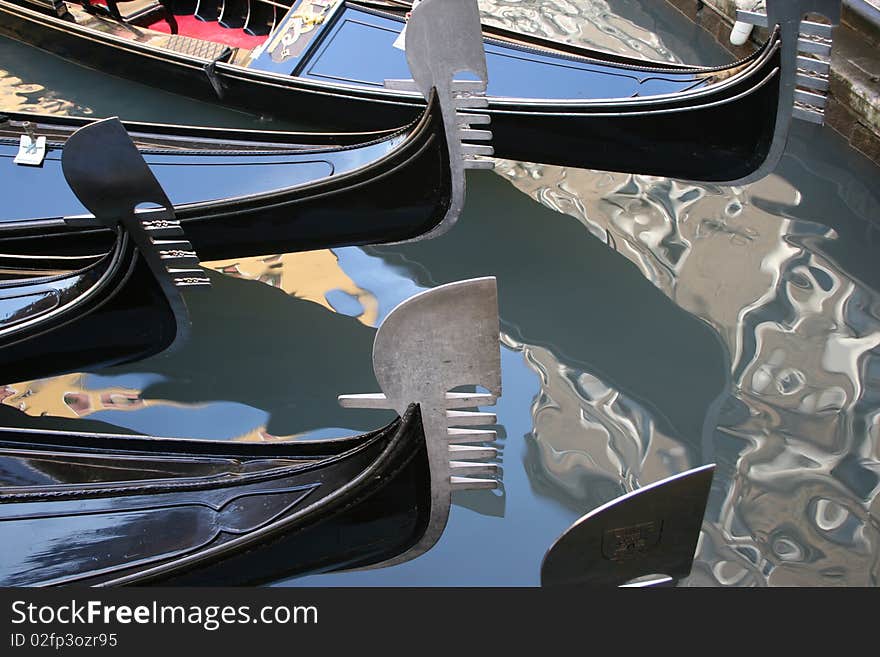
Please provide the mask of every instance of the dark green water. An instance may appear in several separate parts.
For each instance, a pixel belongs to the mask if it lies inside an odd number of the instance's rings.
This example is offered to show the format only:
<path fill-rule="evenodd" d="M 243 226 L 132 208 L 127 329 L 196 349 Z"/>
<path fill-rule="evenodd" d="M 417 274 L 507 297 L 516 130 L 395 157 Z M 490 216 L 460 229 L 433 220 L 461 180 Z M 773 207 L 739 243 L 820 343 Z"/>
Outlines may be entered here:
<path fill-rule="evenodd" d="M 500 161 L 495 172 L 469 173 L 467 205 L 457 227 L 443 238 L 408 246 L 356 248 L 216 264 L 237 275 L 214 274 L 211 293 L 190 295 L 194 337 L 180 354 L 99 372 L 7 386 L 4 403 L 31 415 L 46 414 L 73 428 L 95 419 L 126 431 L 230 439 L 266 434 L 314 438 L 376 427 L 384 417 L 337 408 L 336 394 L 375 390 L 369 353 L 374 327 L 397 302 L 424 288 L 482 274 L 498 277 L 503 337 L 503 395 L 497 407 L 504 491 L 459 495 L 443 538 L 429 553 L 401 566 L 365 572 L 316 575 L 283 584 L 338 585 L 537 585 L 544 551 L 577 517 L 620 494 L 702 463 L 719 463 L 690 585 L 877 585 L 880 574 L 880 171 L 829 129 L 798 124 L 777 172 L 746 188 L 701 186 L 660 179 Z M 281 128 L 282 124 L 188 100 L 80 68 L 7 40 L 0 40 L 0 100 L 5 106 L 134 119 Z M 726 61 L 722 50 L 661 3 L 582 1 L 574 4 L 492 0 L 481 4 L 496 19 L 511 26 L 652 56 L 704 63 Z M 72 394 L 82 401 L 79 420 L 68 402 Z"/>

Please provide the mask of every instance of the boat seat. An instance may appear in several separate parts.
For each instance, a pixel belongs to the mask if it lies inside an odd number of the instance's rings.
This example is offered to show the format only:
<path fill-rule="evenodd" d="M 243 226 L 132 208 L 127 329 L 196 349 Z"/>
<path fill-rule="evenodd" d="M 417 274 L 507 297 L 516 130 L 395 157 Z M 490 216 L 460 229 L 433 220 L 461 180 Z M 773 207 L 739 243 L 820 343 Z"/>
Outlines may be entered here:
<path fill-rule="evenodd" d="M 216 60 L 223 52 L 227 47 L 225 44 L 181 35 L 171 35 L 163 47 L 178 53 L 211 61 Z"/>
<path fill-rule="evenodd" d="M 178 30 L 178 25 L 171 6 L 171 0 L 100 0 L 94 3 L 90 0 L 82 0 L 83 8 L 92 13 L 106 13 L 121 22 L 137 25 L 141 24 L 148 25 L 154 23 L 158 19 L 164 19 L 168 24 L 172 34 L 176 34 Z"/>

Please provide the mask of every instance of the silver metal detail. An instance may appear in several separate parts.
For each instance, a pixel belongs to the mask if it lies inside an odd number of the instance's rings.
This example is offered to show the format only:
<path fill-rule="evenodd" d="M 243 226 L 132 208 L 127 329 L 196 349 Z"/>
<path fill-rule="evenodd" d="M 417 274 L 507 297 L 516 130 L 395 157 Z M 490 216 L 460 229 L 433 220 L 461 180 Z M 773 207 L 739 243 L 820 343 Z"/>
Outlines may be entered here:
<path fill-rule="evenodd" d="M 809 107 L 796 105 L 793 109 L 792 112 L 793 117 L 802 120 L 820 125 L 824 124 L 824 112 Z"/>
<path fill-rule="evenodd" d="M 191 258 L 196 258 L 198 254 L 193 250 L 186 250 L 177 249 L 173 250 L 160 250 L 159 253 L 161 258 L 166 259 Z"/>
<path fill-rule="evenodd" d="M 830 40 L 832 39 L 833 30 L 833 26 L 826 24 L 802 20 L 800 24 L 800 35 L 806 35 L 820 37 Z"/>
<path fill-rule="evenodd" d="M 410 560 L 430 549 L 442 534 L 447 522 L 453 490 L 498 488 L 497 466 L 489 461 L 497 457 L 497 450 L 491 447 L 465 445 L 495 440 L 495 431 L 450 428 L 451 424 L 485 425 L 495 423 L 497 417 L 493 413 L 461 411 L 470 407 L 493 405 L 501 393 L 499 330 L 496 280 L 488 277 L 447 284 L 421 293 L 403 302 L 390 313 L 379 328 L 373 345 L 373 369 L 383 393 L 339 396 L 340 405 L 349 408 L 383 408 L 402 413 L 411 402 L 419 403 L 426 440 L 431 474 L 431 517 L 423 538 L 405 554 L 369 568 L 381 567 Z M 449 392 L 461 386 L 482 386 L 487 393 Z"/>
<path fill-rule="evenodd" d="M 479 446 L 458 444 L 460 445 L 450 445 L 449 450 L 450 462 L 490 459 L 495 459 L 498 455 L 498 450 L 493 447 Z"/>
<path fill-rule="evenodd" d="M 824 108 L 827 101 L 827 95 L 808 92 L 800 89 L 795 90 L 795 104 L 805 105 L 820 108 Z"/>
<path fill-rule="evenodd" d="M 768 20 L 766 14 L 758 12 L 736 9 L 736 21 L 750 24 L 755 26 L 767 28 L 768 26 Z"/>
<path fill-rule="evenodd" d="M 18 165 L 35 166 L 39 166 L 43 163 L 46 153 L 46 136 L 36 136 L 33 124 L 28 121 L 24 121 L 21 125 L 25 132 L 20 138 L 19 150 L 15 156 L 13 162 Z"/>
<path fill-rule="evenodd" d="M 797 102 L 795 93 L 798 85 L 803 83 L 800 68 L 820 73 L 827 73 L 827 63 L 815 58 L 801 56 L 799 52 L 807 52 L 813 55 L 830 55 L 833 27 L 839 24 L 841 12 L 841 0 L 766 0 L 766 16 L 755 12 L 737 11 L 737 20 L 763 27 L 778 26 L 780 30 L 781 52 L 781 72 L 776 124 L 771 148 L 763 164 L 753 173 L 741 179 L 726 184 L 741 185 L 760 180 L 775 169 L 785 149 L 792 119 L 800 119 L 822 124 L 825 116 L 815 109 L 807 109 Z M 807 14 L 821 15 L 829 21 L 830 25 L 804 20 Z M 819 83 L 805 86 L 813 90 L 824 91 Z"/>
<path fill-rule="evenodd" d="M 799 51 L 807 53 L 816 54 L 824 56 L 830 56 L 832 47 L 832 44 L 830 40 L 821 40 L 800 38 L 798 41 L 798 47 Z"/>
<path fill-rule="evenodd" d="M 804 70 L 819 74 L 828 75 L 830 72 L 830 61 L 819 59 L 814 57 L 798 56 L 797 61 L 798 70 Z"/>
<path fill-rule="evenodd" d="M 448 431 L 448 440 L 450 444 L 460 444 L 482 442 L 493 442 L 496 438 L 496 432 L 493 430 L 489 430 L 466 428 L 450 428 Z"/>
<path fill-rule="evenodd" d="M 465 190 L 465 169 L 491 169 L 495 164 L 484 157 L 494 154 L 490 146 L 463 143 L 465 141 L 490 141 L 490 130 L 471 130 L 472 125 L 489 125 L 490 117 L 486 115 L 463 114 L 463 110 L 487 107 L 486 91 L 488 76 L 477 0 L 423 0 L 413 10 L 406 26 L 405 51 L 413 80 L 385 80 L 385 87 L 400 91 L 418 91 L 427 99 L 435 89 L 441 107 L 449 152 L 452 184 L 451 202 L 442 221 L 430 231 L 408 241 L 416 241 L 433 238 L 447 232 L 456 222 L 464 206 Z M 455 79 L 463 73 L 477 76 L 477 80 Z"/>

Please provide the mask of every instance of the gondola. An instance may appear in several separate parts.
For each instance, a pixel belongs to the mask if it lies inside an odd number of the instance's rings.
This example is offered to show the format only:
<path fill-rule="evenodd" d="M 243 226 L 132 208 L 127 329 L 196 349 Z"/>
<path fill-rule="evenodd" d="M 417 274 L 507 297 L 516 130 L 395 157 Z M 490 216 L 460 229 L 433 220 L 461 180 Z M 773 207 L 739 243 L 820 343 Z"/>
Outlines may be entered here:
<path fill-rule="evenodd" d="M 807 12 L 823 13 L 835 25 L 839 19 L 839 0 L 768 0 L 770 38 L 751 56 L 723 67 L 698 67 L 627 58 L 488 27 L 483 28 L 489 77 L 487 114 L 492 118 L 495 155 L 508 159 L 735 184 L 759 178 L 773 169 L 784 148 L 792 116 L 821 122 L 827 84 L 828 62 L 798 53 L 830 54 L 831 26 L 802 20 Z M 86 8 L 72 0 L 0 0 L 0 32 L 97 69 L 177 92 L 275 116 L 377 130 L 411 120 L 425 101 L 416 93 L 384 82 L 407 74 L 399 35 L 405 30 L 404 43 L 446 40 L 479 19 L 475 0 L 424 1 L 407 20 L 408 3 L 368 0 L 185 0 L 113 2 L 109 11 L 88 0 Z"/>
<path fill-rule="evenodd" d="M 674 586 L 690 574 L 711 489 L 716 464 L 708 464 L 662 479 L 620 496 L 590 511 L 575 522 L 554 542 L 545 555 L 541 567 L 541 582 L 543 587 L 590 588 L 617 586 L 624 587 L 645 587 Z"/>
<path fill-rule="evenodd" d="M 490 432 L 471 428 L 472 435 L 448 427 L 454 423 L 494 422 L 492 414 L 446 410 L 493 404 L 500 392 L 500 358 L 497 335 L 497 303 L 493 278 L 444 285 L 411 298 L 394 310 L 379 329 L 374 348 L 375 373 L 386 394 L 342 396 L 343 406 L 399 409 L 399 416 L 384 428 L 358 436 L 320 441 L 252 443 L 177 439 L 29 428 L 0 428 L 0 534 L 5 548 L 0 555 L 0 581 L 5 586 L 80 584 L 240 585 L 332 570 L 381 567 L 413 559 L 432 547 L 445 528 L 453 490 L 497 488 L 495 448 L 461 443 L 491 440 Z M 425 315 L 445 322 L 427 341 L 423 331 Z M 460 384 L 486 386 L 487 394 L 446 393 Z"/>
<path fill-rule="evenodd" d="M 212 259 L 427 238 L 447 231 L 454 223 L 464 202 L 464 168 L 491 168 L 492 162 L 481 157 L 492 152 L 488 145 L 462 142 L 489 139 L 490 131 L 470 129 L 469 123 L 480 118 L 461 116 L 461 106 L 472 106 L 481 83 L 454 83 L 452 66 L 468 51 L 466 35 L 413 56 L 418 86 L 429 100 L 426 108 L 402 128 L 358 133 L 313 133 L 267 132 L 135 123 L 124 124 L 174 205 L 176 216 L 202 258 Z M 42 248 L 106 249 L 112 244 L 113 234 L 100 227 L 62 183 L 61 158 L 69 134 L 90 121 L 78 118 L 10 113 L 0 116 L 0 189 L 5 201 L 0 217 L 0 252 L 30 252 L 35 242 Z M 478 46 L 469 62 L 471 67 L 481 67 L 483 56 Z M 23 154 L 27 149 L 38 151 L 29 161 Z M 431 57 L 431 65 L 419 65 L 419 58 Z M 450 62 L 438 68 L 435 62 Z"/>
<path fill-rule="evenodd" d="M 87 126 L 72 136 L 64 154 L 63 173 L 75 195 L 93 211 L 95 219 L 113 239 L 105 253 L 82 246 L 62 247 L 35 241 L 31 252 L 5 252 L 0 255 L 0 384 L 93 367 L 114 365 L 137 360 L 176 347 L 186 338 L 189 322 L 180 287 L 203 287 L 210 284 L 181 228 L 163 191 L 118 121 L 110 119 Z M 148 202 L 158 207 L 143 213 L 134 213 L 137 202 Z"/>
<path fill-rule="evenodd" d="M 0 427 L 0 581 L 3 585 L 118 584 L 243 584 L 332 569 L 377 567 L 415 558 L 435 544 L 446 524 L 453 490 L 497 488 L 494 447 L 470 444 L 493 441 L 493 432 L 475 427 L 494 422 L 492 413 L 456 410 L 494 404 L 501 392 L 497 293 L 493 277 L 443 285 L 405 300 L 388 315 L 376 334 L 373 349 L 374 376 L 384 392 L 339 396 L 342 406 L 394 410 L 399 416 L 383 429 L 354 437 L 318 441 L 246 443 L 176 439 L 48 429 L 38 420 L 27 427 Z M 179 322 L 186 316 L 176 285 L 204 284 L 189 244 L 182 240 L 170 203 L 118 120 L 107 120 L 90 125 L 72 136 L 64 153 L 63 170 L 74 192 L 95 217 L 119 228 L 121 254 L 131 250 L 145 262 Z M 20 332 L 16 343 L 0 343 L 0 353 L 14 361 L 28 358 L 19 347 L 40 335 Z M 113 320 L 100 310 L 69 304 L 60 307 L 71 323 L 84 315 Z M 139 318 L 123 311 L 103 332 L 138 330 L 129 323 Z M 114 272 L 103 256 L 77 270 L 79 278 L 92 266 Z M 44 325 L 42 335 L 65 338 L 64 327 Z M 485 393 L 449 392 L 464 386 L 483 386 Z M 145 216 L 134 209 L 145 202 L 159 207 Z M 3 328 L 16 328 L 20 316 L 9 314 Z"/>

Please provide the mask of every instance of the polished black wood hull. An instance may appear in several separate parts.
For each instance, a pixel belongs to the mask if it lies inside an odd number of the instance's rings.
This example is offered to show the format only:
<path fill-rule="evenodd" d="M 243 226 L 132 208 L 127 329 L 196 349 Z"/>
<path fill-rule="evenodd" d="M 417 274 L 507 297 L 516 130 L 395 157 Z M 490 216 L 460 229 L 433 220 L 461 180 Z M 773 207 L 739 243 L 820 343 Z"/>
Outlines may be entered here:
<path fill-rule="evenodd" d="M 429 232 L 443 220 L 451 204 L 452 184 L 447 145 L 439 103 L 435 101 L 411 125 L 396 131 L 348 135 L 284 133 L 257 136 L 247 131 L 198 129 L 184 126 L 126 125 L 175 205 L 175 214 L 202 260 L 407 240 Z M 37 252 L 41 249 L 108 248 L 110 232 L 76 216 L 84 210 L 66 190 L 59 165 L 65 131 L 86 124 L 88 120 L 9 113 L 0 125 L 0 161 L 13 156 L 18 142 L 15 125 L 28 119 L 40 132 L 58 140 L 41 168 L 11 166 L 0 182 L 0 191 L 7 200 L 0 223 L 0 251 L 12 253 Z"/>
<path fill-rule="evenodd" d="M 748 60 L 717 70 L 632 60 L 565 46 L 555 48 L 556 58 L 591 59 L 622 76 L 638 71 L 671 76 L 692 76 L 697 88 L 675 93 L 617 99 L 613 102 L 588 98 L 557 98 L 548 100 L 492 96 L 490 66 L 489 114 L 492 118 L 493 144 L 497 157 L 587 168 L 649 174 L 709 182 L 733 182 L 753 174 L 771 153 L 780 89 L 778 42 L 775 34 L 765 47 Z M 369 87 L 344 87 L 302 77 L 275 74 L 220 62 L 216 64 L 214 84 L 205 73 L 204 62 L 172 52 L 88 31 L 74 24 L 21 6 L 9 0 L 0 0 L 0 32 L 91 67 L 191 96 L 271 115 L 301 120 L 319 116 L 322 123 L 359 129 L 381 129 L 413 119 L 423 102 L 418 96 Z M 556 46 L 530 37 L 522 37 L 526 49 L 544 50 Z M 223 95 L 218 98 L 215 84 L 219 83 Z"/>
<path fill-rule="evenodd" d="M 0 581 L 5 585 L 115 584 L 224 585 L 253 584 L 291 576 L 376 564 L 408 550 L 424 534 L 431 510 L 429 465 L 418 406 L 411 406 L 405 414 L 383 429 L 359 436 L 334 440 L 274 443 L 237 443 L 23 429 L 0 429 L 0 533 L 5 547 L 0 556 Z"/>
<path fill-rule="evenodd" d="M 114 241 L 108 253 L 82 271 L 70 274 L 8 279 L 0 282 L 0 306 L 6 310 L 0 318 L 0 385 L 94 367 L 105 367 L 141 359 L 161 352 L 173 343 L 179 332 L 178 320 L 154 275 L 127 235 L 121 233 Z M 52 263 L 53 257 L 28 259 L 21 272 L 37 263 Z"/>

